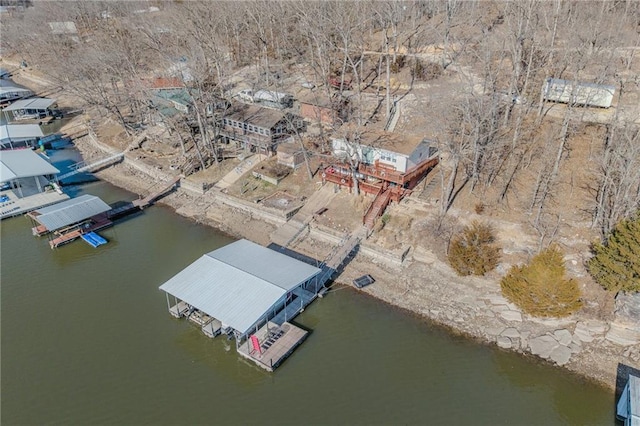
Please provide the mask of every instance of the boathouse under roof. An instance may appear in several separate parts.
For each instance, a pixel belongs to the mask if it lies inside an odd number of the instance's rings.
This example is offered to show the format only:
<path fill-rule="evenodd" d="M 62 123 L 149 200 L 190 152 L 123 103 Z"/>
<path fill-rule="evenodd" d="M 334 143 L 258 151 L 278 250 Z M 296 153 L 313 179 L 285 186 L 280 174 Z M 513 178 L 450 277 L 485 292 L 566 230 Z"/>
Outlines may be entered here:
<path fill-rule="evenodd" d="M 19 100 L 13 103 L 4 109 L 4 111 L 32 110 L 45 110 L 47 109 L 56 103 L 56 99 L 42 98 L 32 98 L 26 99 Z"/>
<path fill-rule="evenodd" d="M 40 126 L 36 124 L 7 124 L 0 126 L 0 146 L 6 148 L 8 144 L 12 149 L 14 144 L 35 144 L 36 141 L 44 136 Z"/>
<path fill-rule="evenodd" d="M 16 179 L 56 174 L 60 171 L 35 152 L 28 149 L 21 150 L 6 150 L 0 152 L 0 182 L 7 182 Z"/>
<path fill-rule="evenodd" d="M 255 326 L 266 319 L 276 306 L 285 303 L 290 292 L 310 281 L 320 273 L 320 269 L 281 253 L 246 240 L 240 240 L 204 255 L 159 287 L 163 291 L 187 303 L 191 306 L 217 319 L 225 326 L 234 329 L 239 336 L 245 335 Z"/>
<path fill-rule="evenodd" d="M 52 232 L 70 225 L 78 223 L 97 215 L 106 212 L 112 208 L 98 197 L 93 195 L 86 194 L 81 196 L 50 206 L 30 212 L 29 216 L 46 228 L 48 231 Z"/>

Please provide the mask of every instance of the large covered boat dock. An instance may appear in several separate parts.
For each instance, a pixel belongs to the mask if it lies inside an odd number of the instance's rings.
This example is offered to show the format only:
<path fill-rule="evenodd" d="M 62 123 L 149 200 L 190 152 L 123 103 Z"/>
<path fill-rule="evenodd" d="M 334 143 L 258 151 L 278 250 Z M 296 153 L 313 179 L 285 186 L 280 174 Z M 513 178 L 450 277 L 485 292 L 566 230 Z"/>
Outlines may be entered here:
<path fill-rule="evenodd" d="M 20 150 L 6 150 L 0 151 L 0 219 L 21 215 L 33 210 L 69 199 L 68 195 L 62 192 L 57 185 L 56 175 L 60 171 L 34 151 L 27 149 Z"/>
<path fill-rule="evenodd" d="M 322 269 L 246 240 L 240 240 L 204 255 L 159 287 L 166 293 L 169 312 L 176 318 L 187 318 L 198 325 L 207 336 L 214 337 L 222 333 L 235 338 L 238 354 L 269 371 L 273 371 L 307 336 L 308 332 L 288 322 L 309 305 L 323 287 Z"/>

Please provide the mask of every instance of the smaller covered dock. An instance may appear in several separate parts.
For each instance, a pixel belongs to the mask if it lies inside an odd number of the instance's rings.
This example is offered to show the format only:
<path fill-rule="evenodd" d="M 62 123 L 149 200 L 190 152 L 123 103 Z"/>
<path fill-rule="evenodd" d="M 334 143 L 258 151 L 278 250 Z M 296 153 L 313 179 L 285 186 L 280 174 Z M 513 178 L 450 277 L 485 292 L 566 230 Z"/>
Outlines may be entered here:
<path fill-rule="evenodd" d="M 11 113 L 14 120 L 41 119 L 54 116 L 59 113 L 56 109 L 56 100 L 47 98 L 33 97 L 35 98 L 23 99 L 19 100 L 4 108 L 3 111 Z"/>
<path fill-rule="evenodd" d="M 7 105 L 14 101 L 21 99 L 30 97 L 34 95 L 33 91 L 29 89 L 12 84 L 8 81 L 0 80 L 0 105 Z"/>
<path fill-rule="evenodd" d="M 112 208 L 96 196 L 87 194 L 54 205 L 33 211 L 26 215 L 33 220 L 34 226 L 32 230 L 33 234 L 38 236 L 50 234 L 49 244 L 51 248 L 55 248 L 81 237 L 112 225 L 112 221 L 108 219 L 106 212 Z M 92 235 L 89 239 L 94 243 L 99 240 Z M 90 244 L 95 247 L 100 244 Z"/>
<path fill-rule="evenodd" d="M 166 292 L 169 312 L 176 318 L 187 318 L 198 326 L 210 338 L 222 333 L 235 338 L 237 353 L 271 372 L 305 339 L 307 332 L 288 322 L 314 300 L 320 289 L 321 269 L 276 251 L 245 240 L 240 240 L 204 255 L 158 288 Z"/>
<path fill-rule="evenodd" d="M 5 149 L 9 149 L 29 147 L 35 147 L 40 139 L 44 136 L 40 126 L 36 124 L 6 124 L 1 126 L 0 127 L 0 148 Z"/>
<path fill-rule="evenodd" d="M 21 215 L 33 210 L 69 199 L 69 196 L 59 189 L 55 175 L 60 171 L 44 158 L 32 150 L 26 149 L 0 151 L 0 219 Z"/>

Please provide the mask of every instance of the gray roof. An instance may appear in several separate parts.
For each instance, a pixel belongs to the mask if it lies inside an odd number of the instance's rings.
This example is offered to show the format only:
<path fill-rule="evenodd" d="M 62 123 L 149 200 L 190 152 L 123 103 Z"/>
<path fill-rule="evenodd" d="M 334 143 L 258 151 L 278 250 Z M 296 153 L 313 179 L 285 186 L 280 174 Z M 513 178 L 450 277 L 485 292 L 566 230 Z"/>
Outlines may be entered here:
<path fill-rule="evenodd" d="M 285 118 L 285 115 L 280 111 L 268 108 L 256 106 L 249 106 L 242 104 L 235 104 L 226 118 L 258 126 L 267 129 L 273 128 L 277 123 Z"/>
<path fill-rule="evenodd" d="M 43 110 L 48 108 L 52 105 L 56 103 L 56 99 L 42 98 L 31 98 L 29 99 L 25 99 L 19 100 L 13 103 L 9 106 L 3 109 L 6 111 L 12 111 L 26 109 Z"/>
<path fill-rule="evenodd" d="M 319 273 L 320 269 L 270 249 L 246 240 L 240 240 L 204 255 L 158 288 L 180 299 L 238 331 L 244 334 L 272 308 L 277 302 L 286 297 L 287 292 L 302 284 Z"/>
<path fill-rule="evenodd" d="M 0 94 L 11 93 L 23 93 L 25 94 L 30 93 L 34 93 L 30 90 L 25 88 L 7 84 L 0 84 Z"/>
<path fill-rule="evenodd" d="M 50 231 L 54 231 L 69 225 L 80 222 L 91 217 L 111 209 L 111 207 L 99 198 L 92 195 L 87 194 L 40 209 L 33 212 L 32 217 Z"/>
<path fill-rule="evenodd" d="M 0 151 L 0 182 L 6 182 L 18 178 L 39 176 L 59 173 L 59 170 L 50 164 L 50 163 L 35 152 L 28 149 L 21 149 L 19 150 L 6 150 Z"/>
<path fill-rule="evenodd" d="M 49 22 L 49 25 L 53 34 L 78 34 L 77 28 L 74 22 L 70 21 L 64 22 Z"/>
<path fill-rule="evenodd" d="M 640 423 L 640 378 L 630 374 L 629 379 L 630 404 L 630 413 L 634 421 Z"/>
<path fill-rule="evenodd" d="M 4 142 L 6 138 L 6 140 L 16 141 L 19 140 L 27 140 L 39 138 L 43 137 L 42 131 L 39 125 L 35 124 L 7 124 L 0 126 L 0 142 Z"/>
<path fill-rule="evenodd" d="M 568 103 L 609 108 L 612 103 L 615 90 L 615 86 L 573 81 L 553 78 L 547 78 L 545 83 L 544 92 L 544 98 L 549 101 Z"/>

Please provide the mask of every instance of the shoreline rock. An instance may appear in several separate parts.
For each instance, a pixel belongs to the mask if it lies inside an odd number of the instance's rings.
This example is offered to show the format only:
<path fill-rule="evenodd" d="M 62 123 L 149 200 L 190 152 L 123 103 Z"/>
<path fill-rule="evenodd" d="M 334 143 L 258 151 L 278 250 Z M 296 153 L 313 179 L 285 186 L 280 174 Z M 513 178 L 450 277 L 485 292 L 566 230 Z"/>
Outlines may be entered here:
<path fill-rule="evenodd" d="M 499 293 L 499 286 L 493 285 L 495 292 L 488 293 L 456 276 L 441 262 L 431 257 L 428 264 L 412 258 L 399 263 L 393 256 L 362 250 L 346 267 L 337 282 L 349 282 L 353 278 L 369 272 L 376 275 L 377 285 L 360 290 L 393 306 L 402 308 L 437 324 L 484 343 L 493 344 L 504 350 L 531 354 L 615 390 L 617 361 L 639 368 L 640 348 L 636 346 L 601 345 L 609 326 L 601 321 L 589 318 L 547 319 L 532 318 L 522 313 Z M 282 221 L 260 214 L 260 206 L 252 204 L 250 212 L 239 200 L 231 200 L 231 196 L 211 190 L 198 194 L 182 189 L 160 201 L 174 209 L 176 213 L 236 237 L 247 238 L 261 244 L 268 244 L 271 234 Z M 164 172 L 155 170 L 149 175 L 145 165 L 136 163 L 136 159 L 128 159 L 123 163 L 100 171 L 97 175 L 106 181 L 133 192 L 140 192 L 150 183 L 158 180 Z M 328 249 L 337 236 L 324 233 L 322 229 L 315 229 L 295 248 L 309 256 Z M 107 151 L 103 145 L 94 138 L 84 138 L 77 146 L 82 155 L 95 155 L 97 151 Z M 492 285 L 488 279 L 479 279 L 486 285 Z"/>

